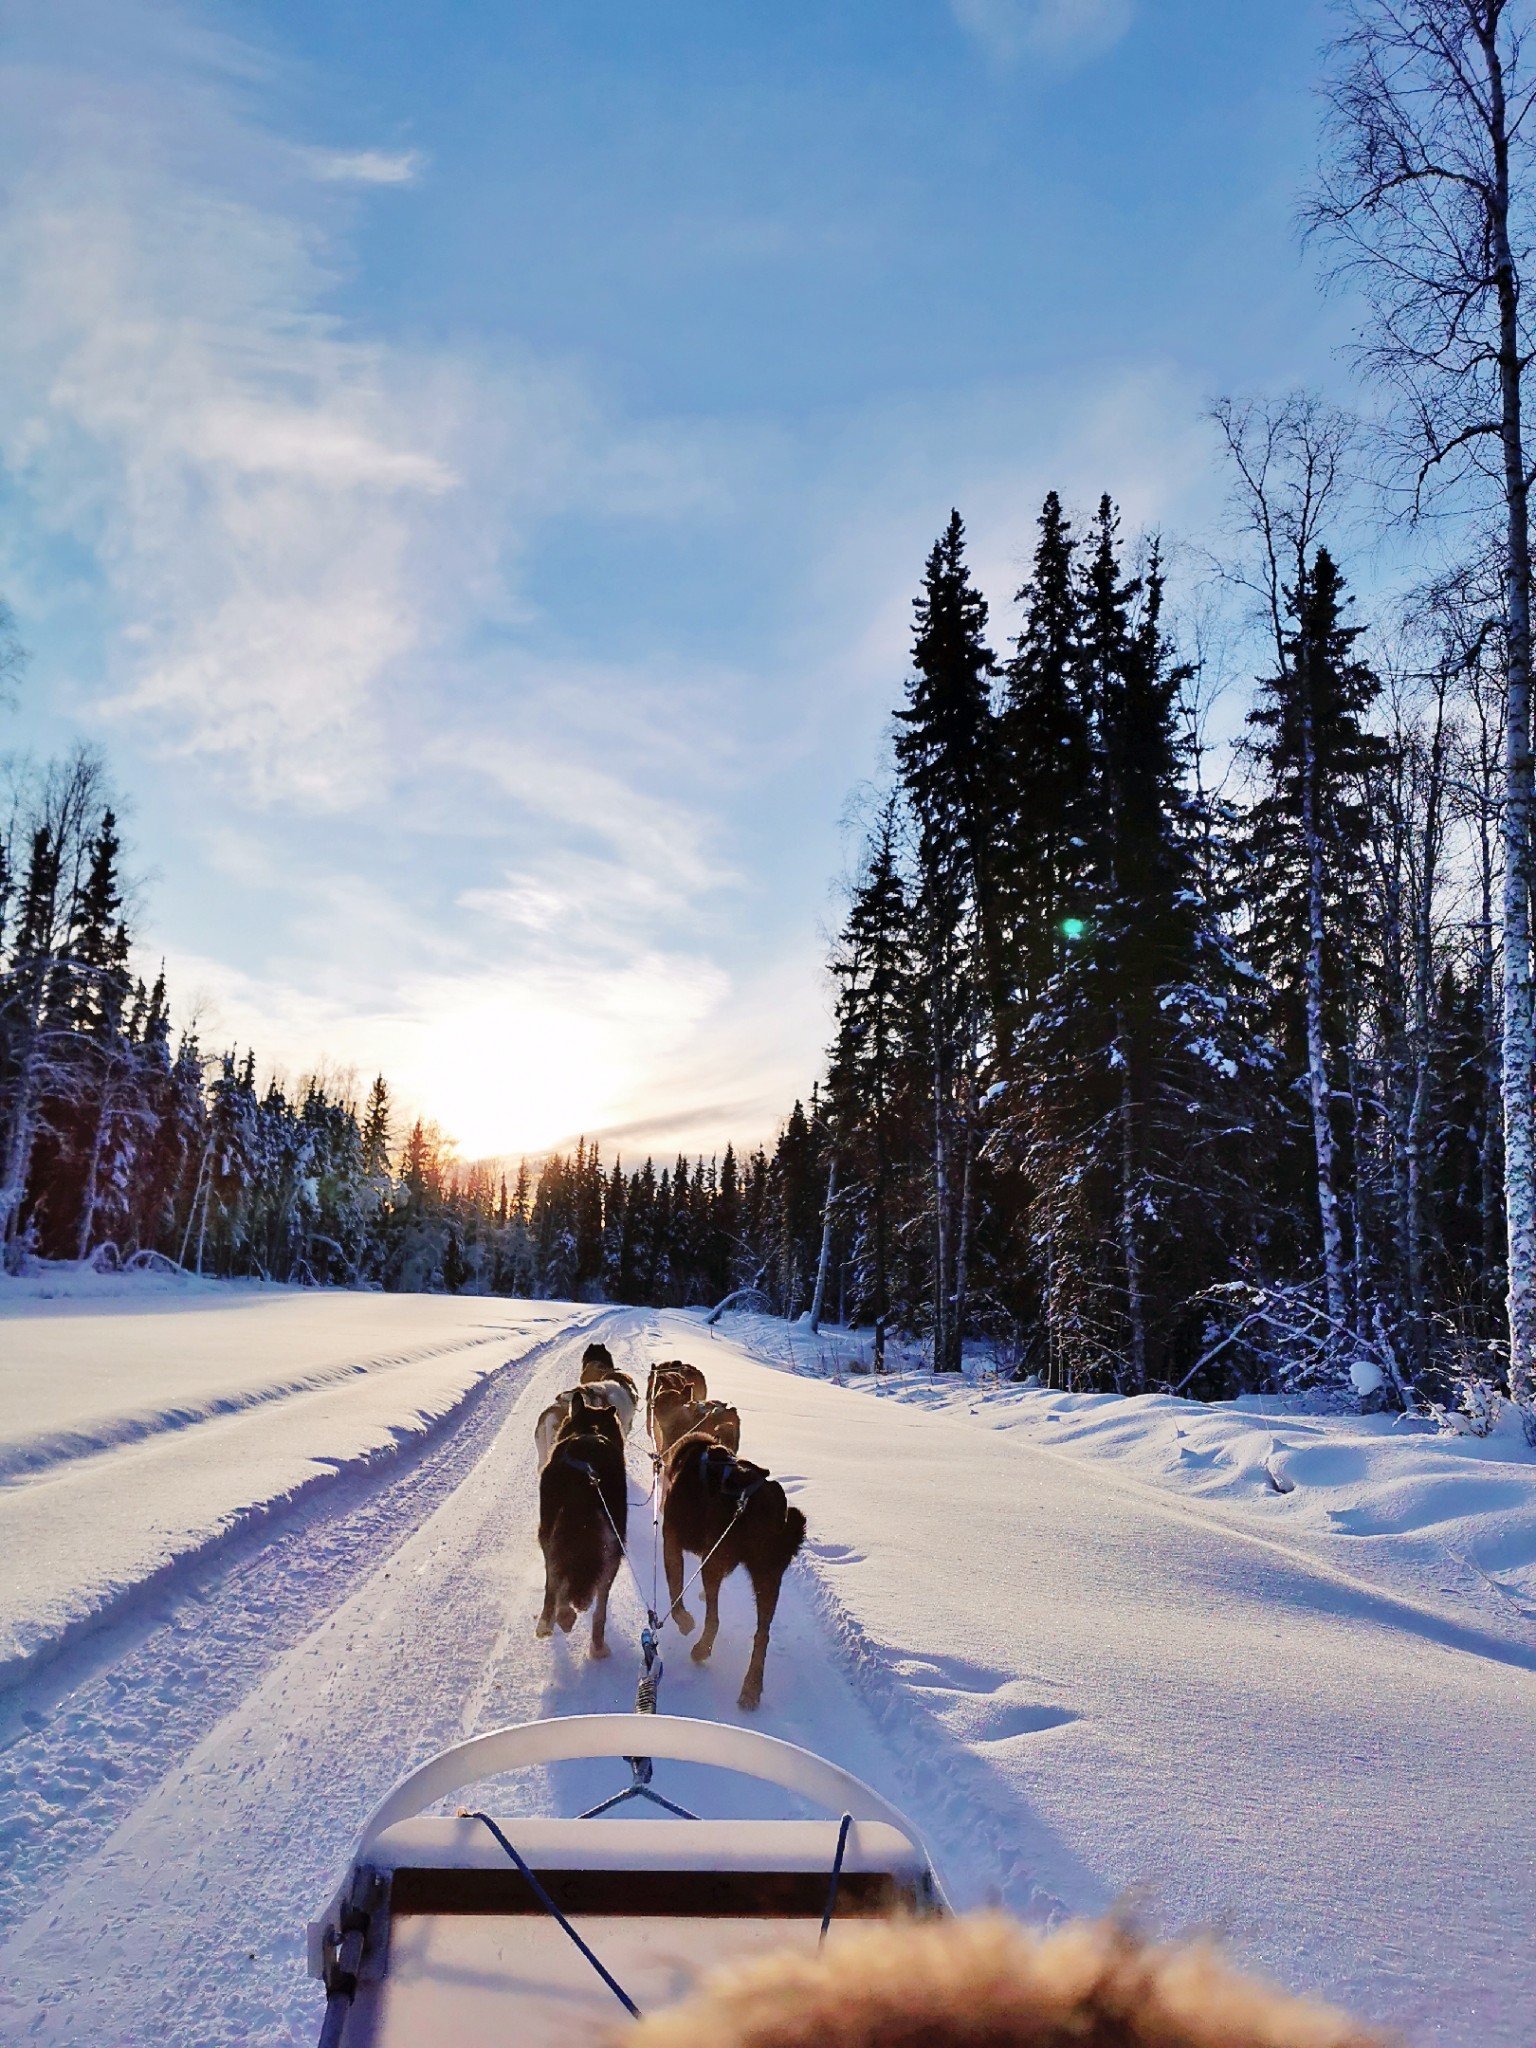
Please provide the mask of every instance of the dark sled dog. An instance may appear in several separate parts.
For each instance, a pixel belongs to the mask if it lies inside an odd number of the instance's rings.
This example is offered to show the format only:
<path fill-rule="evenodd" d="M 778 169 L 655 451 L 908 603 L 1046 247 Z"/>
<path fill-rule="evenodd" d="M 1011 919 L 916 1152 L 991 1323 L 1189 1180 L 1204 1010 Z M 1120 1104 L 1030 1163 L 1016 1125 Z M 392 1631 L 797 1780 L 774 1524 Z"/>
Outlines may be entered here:
<path fill-rule="evenodd" d="M 742 1459 L 706 1437 L 689 1434 L 667 1452 L 664 1469 L 663 1552 L 673 1619 L 684 1634 L 692 1631 L 695 1620 L 682 1603 L 685 1552 L 701 1557 L 705 1613 L 704 1630 L 691 1655 L 696 1662 L 709 1658 L 719 1628 L 719 1589 L 725 1578 L 739 1566 L 745 1566 L 754 1588 L 757 1622 L 751 1655 L 737 1702 L 742 1709 L 754 1709 L 760 1704 L 769 1637 L 784 1572 L 804 1541 L 807 1521 L 799 1509 L 789 1505 L 782 1486 L 762 1467 Z"/>
<path fill-rule="evenodd" d="M 607 1403 L 588 1399 L 579 1388 L 571 1391 L 570 1408 L 540 1476 L 540 1542 L 546 1573 L 544 1605 L 535 1633 L 548 1637 L 556 1625 L 569 1633 L 579 1613 L 593 1607 L 590 1656 L 602 1659 L 610 1654 L 604 1638 L 609 1592 L 620 1565 L 627 1524 L 627 1493 L 623 1436 L 618 1416 Z"/>

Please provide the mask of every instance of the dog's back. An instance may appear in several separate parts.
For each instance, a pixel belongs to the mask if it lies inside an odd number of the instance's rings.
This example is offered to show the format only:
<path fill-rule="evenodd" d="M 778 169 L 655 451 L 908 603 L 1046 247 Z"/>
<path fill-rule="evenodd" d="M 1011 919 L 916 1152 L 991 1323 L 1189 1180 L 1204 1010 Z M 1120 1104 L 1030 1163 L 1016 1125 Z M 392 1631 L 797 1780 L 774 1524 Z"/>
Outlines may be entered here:
<path fill-rule="evenodd" d="M 657 1450 L 665 1454 L 671 1445 L 692 1431 L 700 1411 L 678 1378 L 667 1378 L 659 1382 L 653 1398 L 651 1432 Z"/>
<path fill-rule="evenodd" d="M 604 1405 L 616 1412 L 623 1435 L 629 1435 L 635 1411 L 635 1398 L 632 1387 L 620 1374 L 611 1379 L 591 1382 L 579 1389 L 590 1406 Z M 540 1414 L 535 1427 L 536 1452 L 540 1466 L 547 1464 L 564 1423 L 570 1412 L 574 1390 L 569 1388 L 558 1394 L 553 1402 Z"/>
<path fill-rule="evenodd" d="M 570 1404 L 540 1476 L 540 1540 L 551 1576 L 561 1588 L 561 1604 L 580 1612 L 591 1604 L 600 1581 L 616 1567 L 617 1554 L 627 1532 L 627 1494 L 622 1433 L 617 1413 L 605 1402 L 589 1401 L 581 1388 L 571 1393 Z"/>
<path fill-rule="evenodd" d="M 719 1544 L 724 1555 L 750 1568 L 783 1571 L 800 1549 L 807 1527 L 803 1512 L 789 1504 L 782 1486 L 762 1467 L 739 1457 L 707 1436 L 690 1433 L 672 1445 L 665 1458 L 665 1518 L 686 1550 L 702 1556 Z"/>
<path fill-rule="evenodd" d="M 702 1435 L 734 1454 L 740 1452 L 741 1428 L 739 1410 L 716 1398 L 696 1407 L 690 1433 Z"/>

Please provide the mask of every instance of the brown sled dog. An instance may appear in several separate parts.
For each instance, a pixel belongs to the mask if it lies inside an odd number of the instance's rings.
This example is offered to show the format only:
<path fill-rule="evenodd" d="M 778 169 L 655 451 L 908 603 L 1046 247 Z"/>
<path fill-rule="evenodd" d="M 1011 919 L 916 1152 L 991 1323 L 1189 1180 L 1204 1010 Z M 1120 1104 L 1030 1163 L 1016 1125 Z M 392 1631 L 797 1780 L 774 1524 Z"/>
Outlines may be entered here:
<path fill-rule="evenodd" d="M 590 1656 L 602 1659 L 610 1654 L 604 1638 L 609 1592 L 620 1565 L 627 1524 L 627 1493 L 623 1438 L 618 1416 L 607 1404 L 588 1400 L 580 1388 L 571 1392 L 570 1409 L 540 1476 L 540 1543 L 546 1570 L 545 1599 L 535 1634 L 547 1638 L 556 1624 L 569 1633 L 579 1613 L 593 1607 Z"/>
<path fill-rule="evenodd" d="M 740 1411 L 720 1400 L 711 1400 L 700 1404 L 667 1385 L 656 1392 L 653 1414 L 653 1435 L 657 1450 L 664 1454 L 685 1436 L 692 1434 L 703 1436 L 734 1453 L 740 1450 Z"/>
<path fill-rule="evenodd" d="M 745 1566 L 752 1581 L 758 1618 L 751 1655 L 738 1699 L 741 1709 L 754 1709 L 760 1704 L 769 1636 L 784 1573 L 805 1538 L 806 1519 L 799 1509 L 789 1505 L 781 1485 L 762 1467 L 738 1458 L 703 1436 L 688 1435 L 667 1453 L 664 1470 L 663 1552 L 673 1619 L 685 1635 L 696 1625 L 682 1601 L 685 1552 L 704 1560 L 700 1576 L 705 1598 L 705 1628 L 691 1655 L 697 1663 L 708 1659 L 719 1628 L 719 1588 L 737 1566 Z"/>
<path fill-rule="evenodd" d="M 655 1404 L 658 1396 L 667 1391 L 683 1394 L 690 1402 L 703 1403 L 708 1399 L 707 1386 L 704 1375 L 700 1369 L 679 1360 L 652 1363 L 648 1377 L 646 1403 L 647 1430 L 656 1442 Z"/>

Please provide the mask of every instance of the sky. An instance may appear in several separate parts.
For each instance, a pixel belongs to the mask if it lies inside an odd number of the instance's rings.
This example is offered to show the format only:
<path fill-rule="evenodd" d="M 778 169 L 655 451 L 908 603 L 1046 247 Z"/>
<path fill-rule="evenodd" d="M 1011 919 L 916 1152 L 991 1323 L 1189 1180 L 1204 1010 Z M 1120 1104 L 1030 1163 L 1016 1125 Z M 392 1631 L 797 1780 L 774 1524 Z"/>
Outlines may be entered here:
<path fill-rule="evenodd" d="M 264 1070 L 385 1073 L 402 1108 L 432 1115 L 468 1157 L 538 1153 L 583 1134 L 630 1160 L 764 1140 L 816 1077 L 831 1024 L 823 956 L 857 838 L 857 799 L 883 771 L 923 557 L 955 505 L 1003 647 L 1044 491 L 1085 509 L 1108 489 L 1131 531 L 1197 540 L 1217 530 L 1226 485 L 1203 410 L 1216 395 L 1341 389 L 1349 307 L 1324 295 L 1293 224 L 1315 147 L 1315 82 L 1330 17 L 1310 0 L 610 0 L 10 0 L 0 82 L 0 582 L 31 660 L 0 748 L 41 759 L 83 740 L 103 749 L 124 805 L 141 965 L 165 963 L 176 1013 L 210 1050 L 251 1043 Z"/>

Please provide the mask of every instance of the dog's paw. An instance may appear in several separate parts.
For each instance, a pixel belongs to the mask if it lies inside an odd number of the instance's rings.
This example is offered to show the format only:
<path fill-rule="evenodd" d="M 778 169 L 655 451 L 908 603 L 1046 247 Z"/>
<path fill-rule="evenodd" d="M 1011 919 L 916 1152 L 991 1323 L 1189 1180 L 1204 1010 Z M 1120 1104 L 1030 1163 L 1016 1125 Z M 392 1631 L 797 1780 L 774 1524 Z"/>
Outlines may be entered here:
<path fill-rule="evenodd" d="M 590 1645 L 589 1654 L 593 1660 L 605 1660 L 612 1656 L 612 1649 L 605 1643 L 594 1642 Z"/>
<path fill-rule="evenodd" d="M 691 1633 L 696 1625 L 694 1617 L 684 1608 L 680 1606 L 673 1609 L 672 1617 L 682 1634 L 687 1635 Z"/>
<path fill-rule="evenodd" d="M 691 1653 L 692 1660 L 697 1663 L 703 1663 L 709 1658 L 713 1645 L 705 1639 L 701 1639 L 699 1643 L 695 1645 Z"/>
<path fill-rule="evenodd" d="M 737 1703 L 739 1710 L 754 1711 L 761 1705 L 762 1692 L 761 1685 L 743 1684 Z"/>
<path fill-rule="evenodd" d="M 565 1607 L 558 1611 L 556 1618 L 558 1625 L 562 1631 L 568 1634 L 574 1626 L 578 1617 L 575 1607 Z"/>
<path fill-rule="evenodd" d="M 548 1638 L 553 1633 L 553 1623 L 547 1618 L 541 1617 L 536 1626 L 535 1635 L 540 1639 Z"/>

